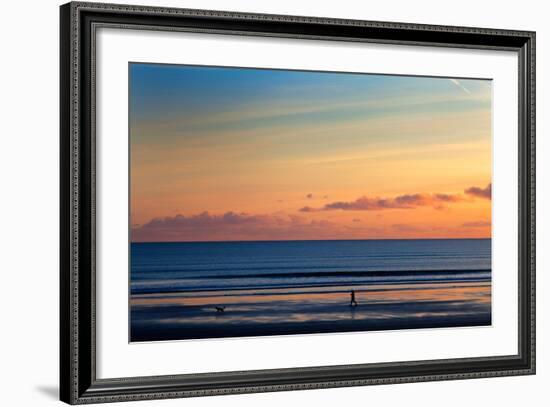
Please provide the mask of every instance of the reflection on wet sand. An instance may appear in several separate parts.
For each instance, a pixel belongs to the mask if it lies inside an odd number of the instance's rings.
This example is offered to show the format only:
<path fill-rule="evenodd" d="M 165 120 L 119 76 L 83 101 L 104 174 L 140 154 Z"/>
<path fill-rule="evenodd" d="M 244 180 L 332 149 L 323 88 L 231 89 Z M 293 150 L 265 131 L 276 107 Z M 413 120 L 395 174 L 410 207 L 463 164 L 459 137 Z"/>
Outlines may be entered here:
<path fill-rule="evenodd" d="M 326 287 L 213 291 L 154 294 L 134 294 L 131 298 L 132 328 L 132 341 L 210 337 L 272 335 L 285 333 L 357 331 L 430 327 L 491 325 L 491 282 L 475 282 L 427 283 Z M 358 306 L 350 306 L 350 293 L 353 289 Z M 218 312 L 215 307 L 225 307 L 224 312 Z"/>

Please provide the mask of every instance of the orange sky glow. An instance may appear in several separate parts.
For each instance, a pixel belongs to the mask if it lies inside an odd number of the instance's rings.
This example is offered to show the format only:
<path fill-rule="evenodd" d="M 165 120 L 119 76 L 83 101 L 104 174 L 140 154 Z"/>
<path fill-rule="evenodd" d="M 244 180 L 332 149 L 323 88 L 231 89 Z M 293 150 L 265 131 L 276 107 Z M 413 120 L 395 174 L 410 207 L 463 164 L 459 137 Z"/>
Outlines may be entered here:
<path fill-rule="evenodd" d="M 396 76 L 132 64 L 130 86 L 130 204 L 132 241 L 310 240 L 341 239 L 491 238 L 491 82 L 486 80 L 406 77 Z"/>

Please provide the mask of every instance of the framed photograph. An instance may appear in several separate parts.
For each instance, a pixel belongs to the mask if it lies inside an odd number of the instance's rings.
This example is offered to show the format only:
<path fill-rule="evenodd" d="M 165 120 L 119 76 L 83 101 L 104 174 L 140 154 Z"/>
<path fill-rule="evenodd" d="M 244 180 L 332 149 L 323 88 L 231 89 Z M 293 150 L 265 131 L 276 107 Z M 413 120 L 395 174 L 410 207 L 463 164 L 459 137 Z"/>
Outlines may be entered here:
<path fill-rule="evenodd" d="M 72 2 L 61 7 L 61 334 L 61 400 L 75 404 L 530 374 L 535 374 L 535 33 L 520 31 Z"/>

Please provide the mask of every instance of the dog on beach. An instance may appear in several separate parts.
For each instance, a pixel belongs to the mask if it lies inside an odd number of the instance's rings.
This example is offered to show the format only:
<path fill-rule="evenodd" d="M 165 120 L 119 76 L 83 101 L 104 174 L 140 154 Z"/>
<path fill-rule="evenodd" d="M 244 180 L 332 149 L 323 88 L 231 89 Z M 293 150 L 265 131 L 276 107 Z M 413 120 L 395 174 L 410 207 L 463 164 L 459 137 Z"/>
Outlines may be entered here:
<path fill-rule="evenodd" d="M 224 312 L 226 307 L 225 306 L 221 307 L 216 306 L 215 308 L 217 313 L 221 313 Z"/>

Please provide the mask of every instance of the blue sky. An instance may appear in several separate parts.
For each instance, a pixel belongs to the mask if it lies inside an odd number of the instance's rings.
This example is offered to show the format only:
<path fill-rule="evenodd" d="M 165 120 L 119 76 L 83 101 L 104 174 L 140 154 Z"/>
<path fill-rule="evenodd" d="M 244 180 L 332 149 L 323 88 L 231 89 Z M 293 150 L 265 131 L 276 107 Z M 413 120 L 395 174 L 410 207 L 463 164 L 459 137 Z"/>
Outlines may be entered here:
<path fill-rule="evenodd" d="M 188 239 L 199 232 L 191 226 L 218 224 L 216 239 L 236 238 L 235 219 L 252 228 L 242 231 L 241 239 L 299 238 L 444 237 L 487 237 L 490 233 L 490 201 L 464 193 L 471 188 L 491 190 L 491 81 L 483 80 L 199 66 L 131 63 L 130 68 L 131 214 L 133 225 L 144 225 L 156 219 L 174 218 L 174 222 L 153 222 L 156 231 L 144 239 Z M 392 202 L 388 214 L 382 215 L 371 209 L 385 207 L 375 202 Z M 411 196 L 422 205 L 410 207 L 397 204 Z M 322 209 L 333 208 L 362 208 L 360 212 Z M 168 227 L 181 228 L 167 232 L 158 232 Z"/>

